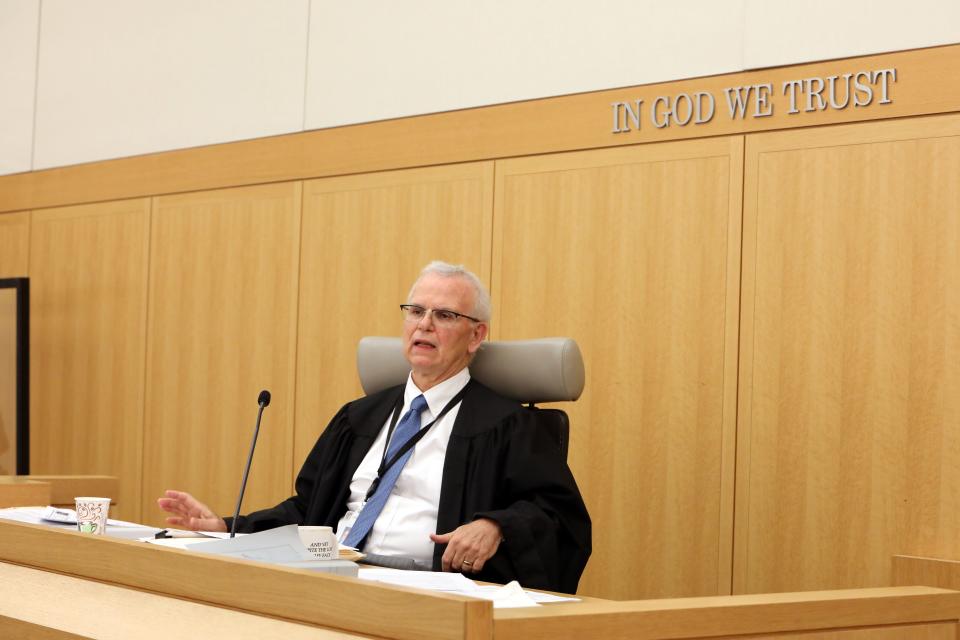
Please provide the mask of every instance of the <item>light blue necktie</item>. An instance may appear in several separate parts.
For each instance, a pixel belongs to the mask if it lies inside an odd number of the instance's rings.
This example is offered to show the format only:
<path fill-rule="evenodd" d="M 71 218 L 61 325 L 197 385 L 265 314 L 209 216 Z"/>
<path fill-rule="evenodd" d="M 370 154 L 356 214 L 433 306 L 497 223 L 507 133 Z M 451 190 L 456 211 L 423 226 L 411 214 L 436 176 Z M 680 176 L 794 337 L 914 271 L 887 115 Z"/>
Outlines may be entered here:
<path fill-rule="evenodd" d="M 412 447 L 385 472 L 376 491 L 365 504 L 343 543 L 349 546 L 359 547 L 370 531 L 383 508 L 404 466 L 413 453 Z M 419 431 L 421 422 L 421 414 L 427 407 L 427 403 L 423 395 L 419 395 L 412 401 L 410 409 L 401 420 L 390 440 L 385 460 L 390 460 L 403 445 Z"/>

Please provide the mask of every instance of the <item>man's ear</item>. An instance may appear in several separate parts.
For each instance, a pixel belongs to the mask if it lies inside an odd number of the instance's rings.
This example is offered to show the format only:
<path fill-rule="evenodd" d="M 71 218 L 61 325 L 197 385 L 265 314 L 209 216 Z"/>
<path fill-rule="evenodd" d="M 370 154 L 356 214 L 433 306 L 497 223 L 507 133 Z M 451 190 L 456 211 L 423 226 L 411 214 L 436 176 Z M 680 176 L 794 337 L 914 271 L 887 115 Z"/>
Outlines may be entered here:
<path fill-rule="evenodd" d="M 469 347 L 469 351 L 471 354 L 475 353 L 486 338 L 488 333 L 488 325 L 485 323 L 477 323 L 473 330 L 473 333 Z"/>

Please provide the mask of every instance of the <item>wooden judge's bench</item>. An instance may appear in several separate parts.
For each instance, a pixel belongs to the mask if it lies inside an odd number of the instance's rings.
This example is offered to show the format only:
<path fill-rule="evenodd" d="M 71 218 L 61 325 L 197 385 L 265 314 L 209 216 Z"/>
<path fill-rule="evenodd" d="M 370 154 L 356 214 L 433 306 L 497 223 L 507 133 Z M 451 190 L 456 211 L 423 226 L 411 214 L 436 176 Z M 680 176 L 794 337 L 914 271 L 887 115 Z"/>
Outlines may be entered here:
<path fill-rule="evenodd" d="M 115 476 L 97 475 L 36 475 L 20 476 L 0 475 L 0 508 L 23 506 L 48 505 L 73 508 L 75 496 L 118 496 L 118 480 Z"/>
<path fill-rule="evenodd" d="M 936 587 L 912 586 L 848 590 L 616 602 L 588 597 L 577 603 L 558 603 L 534 608 L 494 610 L 490 602 L 233 559 L 8 521 L 0 521 L 0 637 L 7 639 L 34 638 L 232 638 L 390 638 L 418 640 L 641 638 L 777 638 L 858 640 L 862 638 L 957 638 L 960 619 L 960 592 Z"/>

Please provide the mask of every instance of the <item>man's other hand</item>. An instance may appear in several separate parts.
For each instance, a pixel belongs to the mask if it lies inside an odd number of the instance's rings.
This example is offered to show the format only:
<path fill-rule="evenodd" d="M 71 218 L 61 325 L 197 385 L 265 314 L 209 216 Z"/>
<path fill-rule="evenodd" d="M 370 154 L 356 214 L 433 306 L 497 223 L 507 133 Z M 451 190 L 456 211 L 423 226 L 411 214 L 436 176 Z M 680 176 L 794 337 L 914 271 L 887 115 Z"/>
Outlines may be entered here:
<path fill-rule="evenodd" d="M 502 539 L 501 530 L 498 523 L 490 519 L 482 518 L 459 527 L 453 531 L 442 535 L 430 534 L 431 540 L 437 544 L 448 544 L 442 558 L 442 571 L 451 572 L 473 573 L 481 571 L 486 561 L 495 554 Z"/>

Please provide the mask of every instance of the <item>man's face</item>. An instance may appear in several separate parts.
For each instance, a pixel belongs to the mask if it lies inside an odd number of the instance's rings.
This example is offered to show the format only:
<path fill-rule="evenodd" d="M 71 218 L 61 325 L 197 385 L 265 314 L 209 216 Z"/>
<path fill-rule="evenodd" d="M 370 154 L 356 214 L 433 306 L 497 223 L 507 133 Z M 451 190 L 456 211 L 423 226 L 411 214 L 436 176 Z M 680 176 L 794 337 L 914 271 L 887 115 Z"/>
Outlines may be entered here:
<path fill-rule="evenodd" d="M 418 321 L 406 321 L 403 327 L 404 353 L 413 370 L 413 379 L 422 392 L 452 376 L 468 364 L 470 357 L 479 347 L 487 333 L 487 324 L 474 322 L 464 318 L 458 318 L 451 324 L 437 323 L 433 313 L 427 313 Z M 465 279 L 458 277 L 446 277 L 435 274 L 428 274 L 421 279 L 412 292 L 408 302 L 432 310 L 448 310 L 469 315 L 474 313 L 474 289 Z"/>

